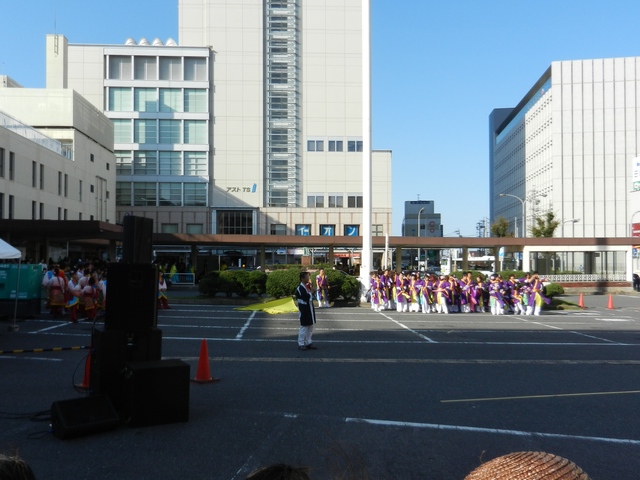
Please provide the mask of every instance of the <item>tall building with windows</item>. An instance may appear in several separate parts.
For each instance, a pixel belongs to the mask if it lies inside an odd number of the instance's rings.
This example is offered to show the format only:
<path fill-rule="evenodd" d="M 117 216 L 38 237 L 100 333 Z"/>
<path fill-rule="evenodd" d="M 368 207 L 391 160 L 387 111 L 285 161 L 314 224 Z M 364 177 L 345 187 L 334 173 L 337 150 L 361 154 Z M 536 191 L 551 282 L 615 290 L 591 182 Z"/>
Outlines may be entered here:
<path fill-rule="evenodd" d="M 362 134 L 362 0 L 331 2 L 320 0 L 179 0 L 179 41 L 128 41 L 123 45 L 75 45 L 58 36 L 50 36 L 47 46 L 47 85 L 77 90 L 113 119 L 118 170 L 117 201 L 118 221 L 128 212 L 154 218 L 156 232 L 301 235 L 361 235 L 362 212 Z M 391 151 L 375 151 L 372 156 L 372 228 L 375 235 L 391 232 Z"/>
<path fill-rule="evenodd" d="M 528 236 L 536 216 L 551 210 L 560 224 L 554 233 L 559 237 L 630 237 L 630 225 L 637 210 L 632 203 L 635 188 L 634 175 L 639 176 L 640 136 L 640 96 L 637 91 L 640 80 L 640 57 L 553 62 L 515 108 L 493 110 L 490 120 L 491 221 L 501 216 L 510 221 L 514 232 Z"/>

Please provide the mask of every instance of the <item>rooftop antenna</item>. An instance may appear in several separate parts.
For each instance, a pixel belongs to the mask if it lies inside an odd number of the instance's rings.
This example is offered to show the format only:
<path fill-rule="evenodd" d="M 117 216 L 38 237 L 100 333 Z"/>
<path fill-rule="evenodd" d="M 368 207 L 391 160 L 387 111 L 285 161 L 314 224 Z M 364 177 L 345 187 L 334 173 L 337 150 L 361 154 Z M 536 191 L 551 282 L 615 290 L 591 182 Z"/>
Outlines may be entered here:
<path fill-rule="evenodd" d="M 417 194 L 417 199 L 419 202 L 420 198 L 420 194 Z"/>

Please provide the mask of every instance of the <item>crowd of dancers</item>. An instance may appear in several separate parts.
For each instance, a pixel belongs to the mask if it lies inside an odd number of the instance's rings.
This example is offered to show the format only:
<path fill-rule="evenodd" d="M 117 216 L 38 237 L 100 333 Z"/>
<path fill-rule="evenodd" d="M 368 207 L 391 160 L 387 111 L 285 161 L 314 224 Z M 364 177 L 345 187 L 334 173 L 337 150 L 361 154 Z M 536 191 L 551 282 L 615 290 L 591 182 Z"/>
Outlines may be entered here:
<path fill-rule="evenodd" d="M 106 310 L 107 290 L 107 271 L 106 266 L 95 266 L 91 262 L 72 269 L 67 268 L 64 264 L 45 266 L 42 283 L 47 292 L 47 307 L 54 318 L 61 318 L 68 312 L 70 322 L 77 323 L 78 319 L 83 316 L 90 321 L 94 321 L 99 312 Z M 168 299 L 166 294 L 167 288 L 163 273 L 159 270 L 158 287 L 158 309 L 169 309 Z"/>
<path fill-rule="evenodd" d="M 509 312 L 524 315 L 540 315 L 543 303 L 551 303 L 544 293 L 544 285 L 537 272 L 528 274 L 523 278 L 516 278 L 515 274 L 504 280 L 499 274 L 493 274 L 486 278 L 481 273 L 474 278 L 472 272 L 463 272 L 460 279 L 453 275 L 443 275 L 427 274 L 422 278 L 420 272 L 398 273 L 392 270 L 385 270 L 371 273 L 370 288 L 366 295 L 370 298 L 371 306 L 375 311 L 394 310 L 401 312 L 441 313 L 446 314 L 453 312 L 470 313 L 481 313 L 489 312 L 495 315 L 501 315 Z"/>

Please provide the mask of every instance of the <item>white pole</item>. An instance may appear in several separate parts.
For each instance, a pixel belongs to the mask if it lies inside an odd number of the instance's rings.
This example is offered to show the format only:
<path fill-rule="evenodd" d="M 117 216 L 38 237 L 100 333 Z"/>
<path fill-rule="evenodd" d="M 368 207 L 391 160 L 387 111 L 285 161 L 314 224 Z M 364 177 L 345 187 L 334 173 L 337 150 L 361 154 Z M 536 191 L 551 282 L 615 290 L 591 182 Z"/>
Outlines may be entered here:
<path fill-rule="evenodd" d="M 371 151 L 372 147 L 371 136 L 371 35 L 370 0 L 363 0 L 362 9 L 362 105 L 363 139 L 363 197 L 362 220 L 362 247 L 360 273 L 360 280 L 363 293 L 369 288 L 369 278 L 372 265 L 371 212 L 372 199 L 371 184 L 372 175 L 371 170 Z"/>

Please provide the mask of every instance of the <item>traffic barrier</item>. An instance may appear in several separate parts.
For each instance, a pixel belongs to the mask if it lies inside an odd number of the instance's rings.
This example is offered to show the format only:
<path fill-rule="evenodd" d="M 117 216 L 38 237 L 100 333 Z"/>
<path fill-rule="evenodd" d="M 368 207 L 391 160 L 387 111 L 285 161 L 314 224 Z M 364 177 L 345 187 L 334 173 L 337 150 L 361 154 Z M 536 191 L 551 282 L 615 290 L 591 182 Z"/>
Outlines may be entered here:
<path fill-rule="evenodd" d="M 220 380 L 219 378 L 215 378 L 211 377 L 209 361 L 208 350 L 207 344 L 205 339 L 203 339 L 201 345 L 200 355 L 199 357 L 198 368 L 196 376 L 192 381 L 198 383 L 211 383 L 216 382 Z"/>

